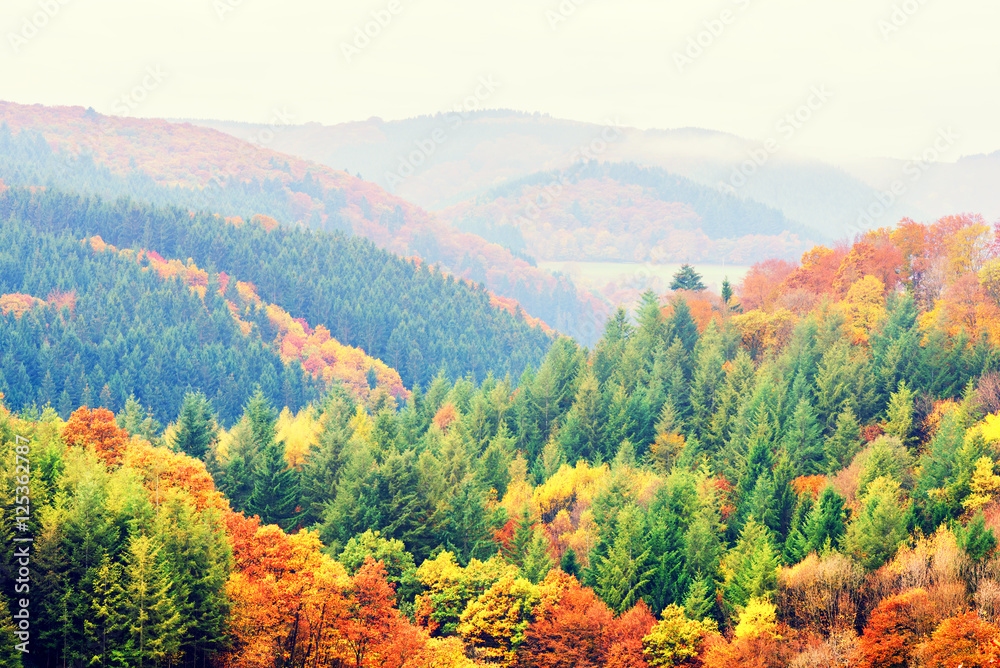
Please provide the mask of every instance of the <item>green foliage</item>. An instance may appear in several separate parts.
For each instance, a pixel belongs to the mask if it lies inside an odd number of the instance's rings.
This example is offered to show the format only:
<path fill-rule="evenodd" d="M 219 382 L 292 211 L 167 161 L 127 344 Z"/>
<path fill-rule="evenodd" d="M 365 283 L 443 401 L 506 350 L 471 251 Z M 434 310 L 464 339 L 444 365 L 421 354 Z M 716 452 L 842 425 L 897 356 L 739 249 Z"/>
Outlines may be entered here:
<path fill-rule="evenodd" d="M 630 505 L 622 509 L 617 518 L 615 535 L 608 554 L 600 558 L 596 568 L 596 592 L 612 610 L 621 613 L 632 607 L 642 596 L 653 575 L 653 570 L 650 566 L 651 556 L 645 540 L 642 518 L 637 508 Z"/>
<path fill-rule="evenodd" d="M 874 570 L 891 558 L 907 535 L 907 524 L 910 511 L 909 503 L 904 503 L 901 498 L 899 483 L 886 477 L 878 477 L 870 483 L 865 494 L 861 499 L 861 511 L 851 522 L 843 539 L 843 548 L 867 569 Z"/>
<path fill-rule="evenodd" d="M 986 527 L 983 512 L 978 512 L 968 525 L 957 532 L 960 546 L 974 563 L 980 563 L 996 549 L 997 539 L 992 529 Z"/>
<path fill-rule="evenodd" d="M 643 653 L 647 663 L 654 668 L 673 668 L 688 665 L 700 655 L 703 642 L 706 636 L 716 631 L 715 623 L 695 621 L 686 617 L 684 609 L 672 605 L 664 609 L 661 620 L 643 640 Z"/>
<path fill-rule="evenodd" d="M 669 288 L 672 290 L 683 290 L 700 291 L 706 289 L 701 277 L 690 264 L 683 264 L 673 276 Z"/>
<path fill-rule="evenodd" d="M 195 458 L 202 458 L 216 439 L 218 430 L 212 415 L 210 404 L 204 394 L 200 392 L 190 392 L 185 394 L 181 409 L 177 419 L 177 427 L 174 435 L 173 444 L 176 449 Z"/>
<path fill-rule="evenodd" d="M 725 577 L 723 592 L 726 601 L 739 610 L 748 604 L 751 599 L 766 599 L 771 597 L 777 589 L 778 556 L 772 545 L 767 529 L 756 521 L 750 520 L 744 527 L 735 546 L 723 559 L 723 569 Z"/>

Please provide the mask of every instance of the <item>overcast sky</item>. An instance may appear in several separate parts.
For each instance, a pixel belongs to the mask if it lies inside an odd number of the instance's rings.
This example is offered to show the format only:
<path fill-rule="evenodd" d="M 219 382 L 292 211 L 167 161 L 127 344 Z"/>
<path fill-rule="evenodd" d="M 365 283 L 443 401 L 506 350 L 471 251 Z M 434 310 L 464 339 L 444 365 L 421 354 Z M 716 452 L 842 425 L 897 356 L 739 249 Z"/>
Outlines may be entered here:
<path fill-rule="evenodd" d="M 672 0 L 374 0 L 4 0 L 0 9 L 0 98 L 21 103 L 69 104 L 140 116 L 210 118 L 268 122 L 278 109 L 300 122 L 338 123 L 378 116 L 388 120 L 447 110 L 479 91 L 482 106 L 544 112 L 557 117 L 600 123 L 613 117 L 623 124 L 645 128 L 703 127 L 761 140 L 779 136 L 778 125 L 787 114 L 799 112 L 793 136 L 782 144 L 831 159 L 889 156 L 907 158 L 931 146 L 940 129 L 950 128 L 960 139 L 944 160 L 1000 149 L 1000 4 L 994 0 L 730 0 L 707 2 Z M 481 77 L 496 83 L 493 92 L 481 86 Z M 368 44 L 356 37 L 368 27 Z M 373 24 L 373 11 L 386 25 Z"/>

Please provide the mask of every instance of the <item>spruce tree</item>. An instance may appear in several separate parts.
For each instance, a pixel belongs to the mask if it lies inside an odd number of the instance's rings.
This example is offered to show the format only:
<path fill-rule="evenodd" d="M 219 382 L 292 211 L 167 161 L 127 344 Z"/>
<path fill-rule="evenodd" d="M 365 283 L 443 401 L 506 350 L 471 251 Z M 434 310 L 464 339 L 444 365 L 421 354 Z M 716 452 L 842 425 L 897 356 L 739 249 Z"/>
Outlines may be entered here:
<path fill-rule="evenodd" d="M 561 557 L 559 566 L 561 570 L 567 574 L 580 579 L 581 575 L 581 568 L 575 552 L 572 547 L 568 547 Z"/>
<path fill-rule="evenodd" d="M 846 512 L 845 507 L 845 501 L 829 484 L 822 492 L 805 519 L 802 531 L 805 537 L 805 553 L 818 552 L 827 544 L 836 549 L 845 531 Z"/>
<path fill-rule="evenodd" d="M 819 421 L 816 412 L 808 398 L 803 397 L 797 404 L 789 422 L 785 425 L 782 443 L 799 475 L 814 475 L 826 471 L 826 453 L 823 446 L 822 433 L 822 426 Z"/>
<path fill-rule="evenodd" d="M 702 281 L 701 275 L 697 273 L 690 264 L 684 263 L 673 276 L 670 286 L 670 290 L 684 290 L 699 291 L 707 289 Z"/>
<path fill-rule="evenodd" d="M 177 450 L 197 459 L 202 459 L 217 437 L 218 430 L 212 414 L 210 405 L 204 394 L 200 392 L 187 392 L 185 396 L 177 420 L 177 426 L 173 440 L 173 445 Z"/>
<path fill-rule="evenodd" d="M 299 522 L 301 513 L 298 509 L 300 493 L 299 473 L 287 464 L 284 453 L 285 449 L 283 441 L 273 440 L 263 449 L 253 475 L 253 491 L 248 502 L 248 512 L 254 515 L 259 515 L 263 524 L 276 524 L 287 532 L 292 531 Z"/>

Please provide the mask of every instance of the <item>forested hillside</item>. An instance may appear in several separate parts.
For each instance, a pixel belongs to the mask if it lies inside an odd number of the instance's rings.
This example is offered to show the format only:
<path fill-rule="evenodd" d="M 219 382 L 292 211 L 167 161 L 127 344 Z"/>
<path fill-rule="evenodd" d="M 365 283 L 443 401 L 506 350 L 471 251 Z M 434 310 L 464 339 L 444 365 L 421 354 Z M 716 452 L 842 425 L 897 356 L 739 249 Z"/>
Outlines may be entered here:
<path fill-rule="evenodd" d="M 1000 248 L 996 230 L 975 216 L 953 216 L 926 225 L 908 221 L 866 234 L 849 246 L 811 249 L 796 263 L 773 259 L 756 265 L 736 290 L 646 293 L 635 313 L 617 311 L 592 349 L 563 336 L 515 377 L 437 373 L 429 365 L 403 402 L 365 400 L 337 383 L 314 399 L 303 389 L 301 410 L 254 390 L 227 425 L 211 396 L 187 391 L 165 432 L 149 422 L 137 401 L 117 413 L 81 407 L 67 421 L 53 410 L 0 411 L 5 468 L 0 505 L 5 536 L 34 536 L 33 606 L 41 665 L 392 666 L 816 666 L 986 666 L 1000 658 L 1000 562 L 995 535 L 1000 527 Z M 112 269 L 191 309 L 203 302 L 183 276 L 165 282 L 122 250 L 144 248 L 255 283 L 260 298 L 311 324 L 324 323 L 326 291 L 306 276 L 347 276 L 349 270 L 307 272 L 342 248 L 378 254 L 368 244 L 254 223 L 235 225 L 209 216 L 12 190 L 1 198 L 6 248 L 30 237 L 53 262 L 6 264 L 1 275 L 38 274 L 21 291 L 59 305 L 64 284 L 40 279 L 54 262 L 79 263 L 77 285 L 100 283 Z M 451 290 L 435 311 L 466 301 L 488 306 L 488 295 L 405 262 L 378 258 L 412 283 Z M 4 319 L 5 332 L 35 321 L 37 333 L 74 324 L 72 310 L 35 305 Z M 23 525 L 16 523 L 16 452 L 30 459 L 34 510 Z M 469 312 L 502 314 L 514 340 L 548 339 L 497 308 Z M 0 572 L 4 593 L 15 591 L 15 556 L 8 546 Z M 231 311 L 219 319 L 234 342 L 242 335 Z M 94 251 L 94 234 L 122 249 Z M 11 616 L 5 648 L 18 641 Z M 280 274 L 267 260 L 288 262 Z M 233 344 L 234 357 L 253 347 Z"/>
<path fill-rule="evenodd" d="M 405 385 L 428 382 L 439 370 L 451 378 L 519 375 L 528 364 L 537 363 L 551 343 L 551 335 L 498 305 L 483 289 L 381 251 L 360 238 L 282 227 L 262 216 L 247 223 L 121 200 L 110 202 L 52 191 L 7 190 L 0 194 L 0 218 L 4 223 L 0 294 L 20 294 L 54 304 L 49 308 L 30 308 L 26 314 L 5 310 L 3 377 L 11 407 L 19 409 L 48 401 L 65 412 L 81 404 L 120 409 L 131 393 L 142 399 L 161 421 L 174 415 L 188 386 L 216 397 L 223 420 L 229 423 L 259 381 L 271 400 L 296 410 L 328 384 L 305 377 L 301 362 L 312 373 L 319 361 L 310 361 L 309 345 L 323 346 L 328 338 L 356 347 L 400 371 Z M 105 253 L 80 241 L 93 236 L 130 254 Z M 288 333 L 294 319 L 302 319 L 299 341 Z M 386 389 L 401 398 L 402 387 L 386 378 Z M 110 404 L 98 403 L 104 384 L 109 386 Z M 173 268 L 161 258 L 183 259 Z M 327 334 L 317 339 L 313 330 L 322 326 Z M 232 313 L 242 314 L 245 332 Z M 62 313 L 60 304 L 69 303 L 70 313 Z M 271 350 L 261 345 L 281 339 Z M 162 280 L 180 272 L 179 280 Z"/>
<path fill-rule="evenodd" d="M 821 235 L 791 221 L 774 208 L 696 183 L 660 169 L 627 164 L 580 163 L 564 170 L 539 173 L 497 187 L 474 199 L 441 211 L 440 216 L 462 230 L 469 231 L 521 253 L 527 253 L 540 261 L 626 261 L 664 263 L 684 261 L 747 264 L 761 257 L 796 258 Z"/>
<path fill-rule="evenodd" d="M 479 282 L 503 298 L 516 300 L 530 315 L 589 342 L 597 336 L 593 328 L 576 328 L 579 321 L 606 314 L 601 300 L 577 290 L 568 279 L 539 270 L 528 261 L 473 234 L 459 232 L 414 205 L 352 175 L 270 150 L 266 139 L 284 130 L 280 124 L 256 135 L 257 142 L 243 141 L 214 130 L 156 120 L 105 116 L 84 108 L 29 106 L 0 102 L 0 177 L 7 185 L 28 187 L 54 185 L 83 194 L 94 194 L 110 199 L 127 196 L 151 203 L 245 218 L 264 213 L 285 224 L 297 223 L 317 230 L 350 232 L 369 239 L 381 248 L 405 256 L 416 256 L 456 276 Z"/>

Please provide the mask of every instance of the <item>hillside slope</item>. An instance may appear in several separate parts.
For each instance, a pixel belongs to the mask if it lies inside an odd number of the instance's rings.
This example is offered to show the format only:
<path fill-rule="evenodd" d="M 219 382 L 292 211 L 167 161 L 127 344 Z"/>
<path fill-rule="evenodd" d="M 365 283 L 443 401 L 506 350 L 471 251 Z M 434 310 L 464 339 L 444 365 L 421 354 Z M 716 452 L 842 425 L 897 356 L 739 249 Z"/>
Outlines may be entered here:
<path fill-rule="evenodd" d="M 493 189 L 473 200 L 444 209 L 439 215 L 460 230 L 472 232 L 520 252 L 529 252 L 540 261 L 676 262 L 681 261 L 749 264 L 763 257 L 798 258 L 810 245 L 811 231 L 788 220 L 779 211 L 690 181 L 656 168 L 644 168 L 629 164 L 601 164 L 581 162 L 569 169 L 535 174 Z"/>
<path fill-rule="evenodd" d="M 111 117 L 78 107 L 48 107 L 0 102 L 0 178 L 9 184 L 29 186 L 50 183 L 111 198 L 126 194 L 152 202 L 245 217 L 262 212 L 286 223 L 302 223 L 319 230 L 339 230 L 364 236 L 380 247 L 403 256 L 416 255 L 459 277 L 483 283 L 498 295 L 517 300 L 528 313 L 559 329 L 592 340 L 596 327 L 579 323 L 603 318 L 604 306 L 595 298 L 578 292 L 568 279 L 556 277 L 474 235 L 458 233 L 418 207 L 359 178 L 206 128 L 157 120 Z"/>
<path fill-rule="evenodd" d="M 761 150 L 761 143 L 719 132 L 689 128 L 645 131 L 625 126 L 612 119 L 604 126 L 504 110 L 452 113 L 393 121 L 378 119 L 328 126 L 312 123 L 286 127 L 274 136 L 272 147 L 340 169 L 349 169 L 428 209 L 442 209 L 485 192 L 498 185 L 540 171 L 565 169 L 581 156 L 602 161 L 627 162 L 659 167 L 711 187 L 732 186 L 734 172 L 750 157 L 750 151 Z M 798 157 L 780 147 L 787 142 L 775 135 L 778 146 L 746 180 L 736 179 L 736 193 L 780 210 L 790 219 L 815 230 L 823 239 L 844 237 L 847 226 L 855 221 L 858 209 L 868 205 L 875 193 L 871 187 L 847 172 L 817 160 Z M 190 121 L 241 137 L 255 136 L 264 126 L 219 121 Z"/>

